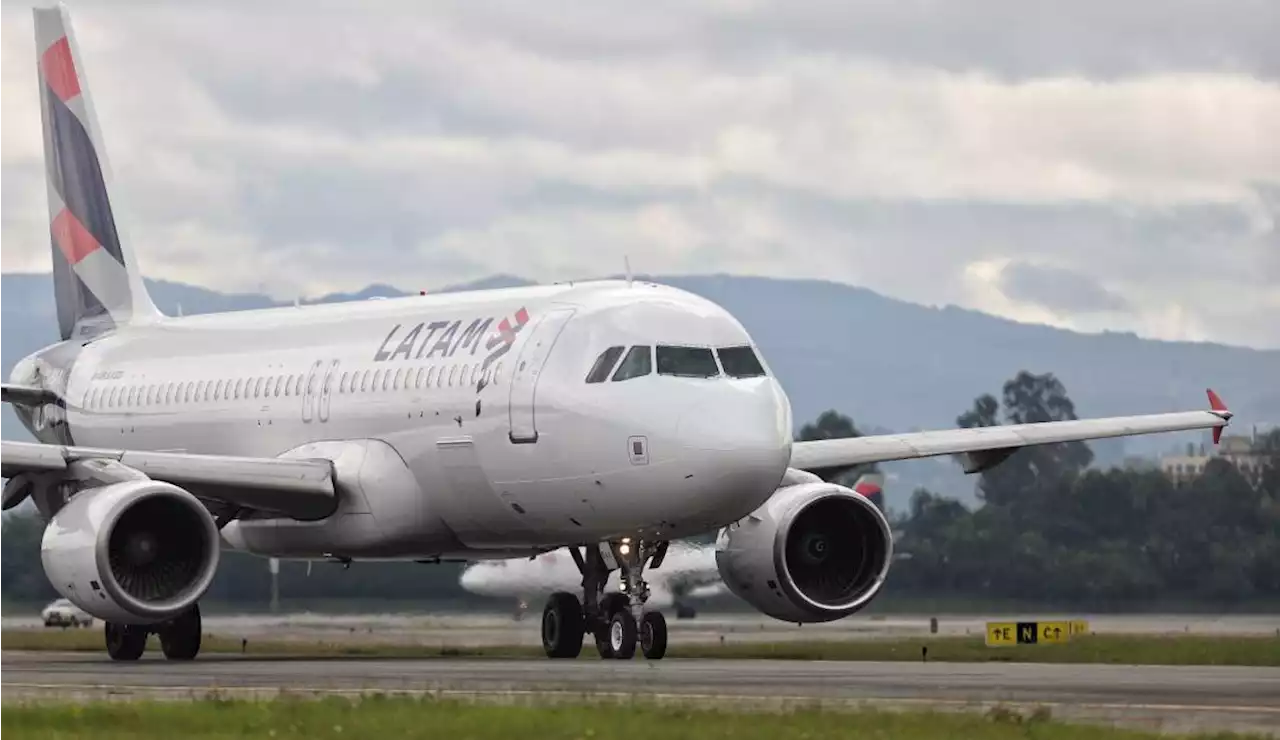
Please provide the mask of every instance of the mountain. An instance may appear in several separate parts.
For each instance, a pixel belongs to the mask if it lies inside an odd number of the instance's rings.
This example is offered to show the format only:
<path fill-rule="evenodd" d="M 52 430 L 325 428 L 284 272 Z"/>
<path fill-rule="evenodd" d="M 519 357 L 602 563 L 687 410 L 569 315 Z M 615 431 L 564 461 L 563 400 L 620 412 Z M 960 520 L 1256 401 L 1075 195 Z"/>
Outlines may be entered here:
<path fill-rule="evenodd" d="M 1040 325 L 1024 324 L 957 307 L 928 307 L 885 297 L 868 289 L 824 281 L 707 275 L 645 278 L 703 295 L 730 310 L 749 330 L 789 394 L 797 426 L 831 407 L 849 415 L 866 431 L 909 430 L 955 426 L 955 419 L 983 392 L 998 395 L 1004 382 L 1021 370 L 1055 373 L 1064 383 L 1081 416 L 1153 413 L 1205 406 L 1204 388 L 1212 385 L 1238 413 L 1232 427 L 1245 431 L 1254 423 L 1280 422 L 1280 352 L 1202 343 L 1155 341 L 1127 333 L 1082 334 Z M 57 338 L 50 275 L 4 274 L 2 278 L 0 362 L 5 378 L 20 358 Z M 155 302 L 168 314 L 240 310 L 282 304 L 260 294 L 226 294 L 190 285 L 149 280 Z M 889 466 L 888 502 L 898 509 L 917 484 L 969 499 L 973 479 L 959 474 L 949 459 Z M 1202 440 L 1198 435 L 1161 435 L 1094 444 L 1101 463 L 1118 463 L 1125 453 L 1153 454 Z M 375 285 L 353 294 L 333 294 L 305 302 L 329 302 L 405 294 L 388 285 Z M 441 288 L 437 292 L 528 284 L 516 276 L 499 275 L 471 284 Z M 6 439 L 27 437 L 7 408 L 2 429 Z"/>

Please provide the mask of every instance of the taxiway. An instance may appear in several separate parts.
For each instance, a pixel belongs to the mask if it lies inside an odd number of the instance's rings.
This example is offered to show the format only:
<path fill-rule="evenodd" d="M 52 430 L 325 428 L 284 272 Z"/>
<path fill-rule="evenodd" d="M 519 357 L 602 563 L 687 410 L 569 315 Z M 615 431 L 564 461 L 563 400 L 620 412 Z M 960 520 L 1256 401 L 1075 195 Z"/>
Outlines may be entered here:
<path fill-rule="evenodd" d="M 657 700 L 782 708 L 799 705 L 862 706 L 970 711 L 998 704 L 1016 707 L 1048 707 L 1056 717 L 1173 731 L 1230 730 L 1276 733 L 1280 725 L 1280 668 L 1075 665 L 682 660 L 620 662 L 585 659 L 574 661 L 470 659 L 266 659 L 208 654 L 191 663 L 168 662 L 151 654 L 135 664 L 118 664 L 94 654 L 7 652 L 3 653 L 3 694 L 5 701 L 59 698 L 75 699 L 190 698 L 210 694 L 263 697 L 280 693 L 349 695 L 372 692 L 423 694 L 491 701 L 543 701 L 646 697 Z"/>

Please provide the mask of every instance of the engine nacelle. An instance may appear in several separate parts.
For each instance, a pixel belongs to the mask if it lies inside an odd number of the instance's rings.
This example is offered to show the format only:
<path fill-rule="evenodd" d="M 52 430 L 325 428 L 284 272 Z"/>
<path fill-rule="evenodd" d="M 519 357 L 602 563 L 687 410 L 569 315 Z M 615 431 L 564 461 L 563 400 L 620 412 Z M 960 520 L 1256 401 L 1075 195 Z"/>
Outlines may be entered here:
<path fill-rule="evenodd" d="M 191 493 L 171 484 L 150 480 L 132 480 L 84 490 L 69 500 L 51 519 L 42 538 L 42 561 L 47 577 L 56 590 L 84 610 L 105 621 L 127 624 L 149 624 L 169 620 L 193 606 L 209 587 L 216 570 L 221 551 L 217 527 L 207 510 Z"/>
<path fill-rule="evenodd" d="M 780 488 L 762 507 L 745 518 L 721 530 L 716 545 L 716 564 L 726 586 L 736 595 L 771 617 L 794 623 L 823 622 L 844 618 L 867 605 L 882 590 L 892 559 L 892 534 L 889 523 L 872 501 L 842 486 L 823 482 L 806 482 Z"/>

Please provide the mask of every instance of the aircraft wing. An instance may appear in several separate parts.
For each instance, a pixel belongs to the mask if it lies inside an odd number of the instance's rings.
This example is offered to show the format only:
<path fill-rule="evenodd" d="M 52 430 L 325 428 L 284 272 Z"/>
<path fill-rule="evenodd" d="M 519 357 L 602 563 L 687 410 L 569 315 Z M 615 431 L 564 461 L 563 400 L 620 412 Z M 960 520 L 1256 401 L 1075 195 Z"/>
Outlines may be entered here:
<path fill-rule="evenodd" d="M 76 462 L 91 461 L 122 465 L 153 479 L 178 485 L 200 498 L 252 509 L 276 512 L 300 519 L 318 519 L 329 515 L 337 504 L 332 462 L 322 459 L 259 458 L 94 448 L 11 441 L 2 441 L 0 445 L 0 475 L 9 479 L 24 473 L 38 474 L 65 471 Z M 7 486 L 3 507 L 7 509 L 20 503 L 26 494 L 11 496 Z"/>
<path fill-rule="evenodd" d="M 29 406 L 37 406 L 47 404 L 62 404 L 63 400 L 57 393 L 44 388 L 4 383 L 0 383 L 0 402 Z"/>
<path fill-rule="evenodd" d="M 1232 415 L 1216 394 L 1209 389 L 1210 410 L 1134 416 L 1009 425 L 797 442 L 793 443 L 791 467 L 817 474 L 834 473 L 859 464 L 947 455 L 961 455 L 965 473 L 977 473 L 997 465 L 1021 447 L 1092 439 L 1213 428 L 1215 444 Z"/>

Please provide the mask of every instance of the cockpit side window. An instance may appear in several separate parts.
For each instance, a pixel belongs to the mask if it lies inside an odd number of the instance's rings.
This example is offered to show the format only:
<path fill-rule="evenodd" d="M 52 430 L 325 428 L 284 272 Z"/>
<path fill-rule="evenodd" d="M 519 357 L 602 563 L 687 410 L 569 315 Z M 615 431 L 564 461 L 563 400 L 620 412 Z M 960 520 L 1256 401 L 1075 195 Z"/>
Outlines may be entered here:
<path fill-rule="evenodd" d="M 622 381 L 647 375 L 652 372 L 652 350 L 650 345 L 638 345 L 630 348 L 627 354 L 612 377 L 612 381 Z"/>
<path fill-rule="evenodd" d="M 606 380 L 622 352 L 624 348 L 623 346 L 613 346 L 602 352 L 595 362 L 586 378 L 586 383 L 600 383 Z"/>
<path fill-rule="evenodd" d="M 701 347 L 657 346 L 657 371 L 659 375 L 706 378 L 714 377 L 721 374 L 711 348 Z"/>
<path fill-rule="evenodd" d="M 733 378 L 763 377 L 767 374 L 751 346 L 738 346 L 717 348 L 717 354 L 726 375 Z"/>

